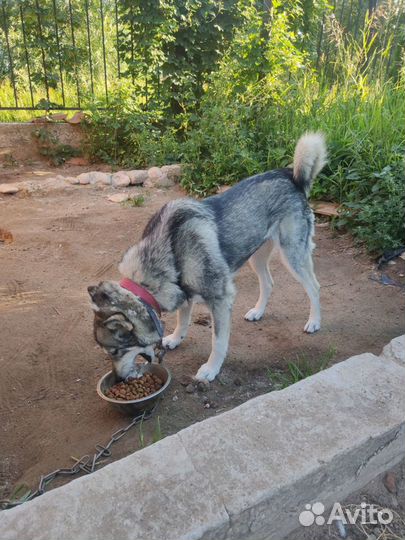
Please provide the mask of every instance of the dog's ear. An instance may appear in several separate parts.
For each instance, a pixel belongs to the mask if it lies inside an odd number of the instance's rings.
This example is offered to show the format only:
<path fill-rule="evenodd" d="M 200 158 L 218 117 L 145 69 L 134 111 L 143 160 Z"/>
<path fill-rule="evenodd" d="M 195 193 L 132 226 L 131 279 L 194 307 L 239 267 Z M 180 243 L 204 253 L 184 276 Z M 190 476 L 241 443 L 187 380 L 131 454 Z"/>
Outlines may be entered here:
<path fill-rule="evenodd" d="M 92 300 L 94 300 L 96 294 L 98 289 L 98 287 L 94 285 L 87 287 L 87 289 L 89 294 Z"/>
<path fill-rule="evenodd" d="M 111 316 L 102 323 L 110 330 L 114 331 L 123 330 L 127 332 L 132 331 L 134 327 L 132 323 L 123 315 L 118 313 Z"/>

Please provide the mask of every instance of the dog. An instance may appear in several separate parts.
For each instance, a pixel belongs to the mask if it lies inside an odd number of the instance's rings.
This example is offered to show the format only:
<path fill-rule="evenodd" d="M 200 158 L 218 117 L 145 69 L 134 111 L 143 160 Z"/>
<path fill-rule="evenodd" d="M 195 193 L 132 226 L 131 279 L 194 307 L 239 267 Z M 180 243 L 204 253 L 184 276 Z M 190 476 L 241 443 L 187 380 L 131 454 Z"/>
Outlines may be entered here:
<path fill-rule="evenodd" d="M 314 227 L 314 216 L 307 199 L 313 180 L 326 163 L 327 153 L 323 135 L 319 133 L 308 133 L 300 138 L 295 149 L 293 167 L 274 170 L 245 179 L 223 193 L 209 197 L 202 201 L 185 198 L 169 202 L 149 220 L 139 243 L 126 252 L 118 268 L 124 279 L 119 282 L 106 281 L 88 288 L 95 314 L 94 335 L 96 340 L 112 358 L 114 370 L 119 377 L 124 379 L 133 373 L 135 356 L 142 355 L 150 361 L 156 361 L 156 348 L 175 349 L 186 337 L 194 302 L 202 300 L 209 308 L 213 320 L 212 348 L 208 361 L 199 368 L 195 378 L 202 381 L 212 381 L 219 372 L 227 353 L 231 324 L 231 315 L 235 292 L 233 280 L 236 273 L 247 260 L 258 278 L 260 291 L 256 305 L 245 314 L 246 321 L 258 321 L 263 315 L 274 284 L 267 264 L 273 247 L 279 248 L 283 263 L 303 286 L 310 300 L 310 314 L 303 331 L 313 333 L 320 329 L 320 287 L 314 273 L 312 258 Z M 171 312 L 177 310 L 177 324 L 173 333 L 163 338 L 163 328 L 159 317 L 162 311 Z"/>

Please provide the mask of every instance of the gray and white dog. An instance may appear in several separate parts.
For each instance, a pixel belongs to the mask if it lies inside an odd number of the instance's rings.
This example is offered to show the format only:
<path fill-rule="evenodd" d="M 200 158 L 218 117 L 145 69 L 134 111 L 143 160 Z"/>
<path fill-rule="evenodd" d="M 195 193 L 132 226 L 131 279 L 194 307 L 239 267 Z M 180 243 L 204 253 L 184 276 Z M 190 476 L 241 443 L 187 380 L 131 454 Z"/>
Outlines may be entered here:
<path fill-rule="evenodd" d="M 123 379 L 132 373 L 136 356 L 141 354 L 153 360 L 156 344 L 173 350 L 186 337 L 194 301 L 203 301 L 209 308 L 213 319 L 212 350 L 207 362 L 200 367 L 196 375 L 197 380 L 212 381 L 219 372 L 227 353 L 235 288 L 233 282 L 234 275 L 247 260 L 259 279 L 260 293 L 256 305 L 246 313 L 245 320 L 258 321 L 263 315 L 274 283 L 267 266 L 272 247 L 278 247 L 283 262 L 293 275 L 303 286 L 310 300 L 310 315 L 303 331 L 312 333 L 320 329 L 320 287 L 314 274 L 312 258 L 314 226 L 314 217 L 307 200 L 312 181 L 326 163 L 326 149 L 323 134 L 309 133 L 300 138 L 295 150 L 293 168 L 278 169 L 245 179 L 222 194 L 199 201 L 186 198 L 171 201 L 152 217 L 144 231 L 141 241 L 126 252 L 119 266 L 120 272 L 124 278 L 120 283 L 107 281 L 88 288 L 95 314 L 95 339 L 111 356 L 116 373 Z M 170 312 L 177 310 L 177 325 L 173 333 L 162 339 L 162 327 L 158 317 L 160 310 Z"/>

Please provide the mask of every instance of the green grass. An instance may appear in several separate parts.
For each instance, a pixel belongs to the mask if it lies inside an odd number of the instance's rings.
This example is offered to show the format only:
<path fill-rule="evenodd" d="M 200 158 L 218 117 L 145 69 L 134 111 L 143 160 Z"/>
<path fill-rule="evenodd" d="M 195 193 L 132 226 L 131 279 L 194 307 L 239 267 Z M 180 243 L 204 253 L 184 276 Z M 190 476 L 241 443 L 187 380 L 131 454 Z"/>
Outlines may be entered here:
<path fill-rule="evenodd" d="M 152 435 L 152 439 L 149 443 L 146 441 L 146 437 L 144 432 L 143 421 L 144 419 L 143 416 L 139 425 L 139 442 L 140 448 L 145 448 L 148 444 L 152 444 L 164 438 L 164 436 L 162 432 L 160 420 L 160 416 L 157 416 L 156 421 Z"/>
<path fill-rule="evenodd" d="M 330 347 L 325 353 L 316 359 L 310 358 L 305 353 L 297 354 L 295 360 L 287 361 L 287 367 L 283 370 L 274 370 L 270 368 L 268 370 L 268 376 L 272 383 L 275 389 L 283 389 L 302 380 L 319 372 L 328 367 L 330 363 L 336 355 L 336 347 Z"/>
<path fill-rule="evenodd" d="M 145 202 L 145 198 L 143 195 L 139 195 L 131 198 L 126 201 L 125 201 L 122 203 L 126 206 L 135 207 L 141 207 L 143 206 Z"/>

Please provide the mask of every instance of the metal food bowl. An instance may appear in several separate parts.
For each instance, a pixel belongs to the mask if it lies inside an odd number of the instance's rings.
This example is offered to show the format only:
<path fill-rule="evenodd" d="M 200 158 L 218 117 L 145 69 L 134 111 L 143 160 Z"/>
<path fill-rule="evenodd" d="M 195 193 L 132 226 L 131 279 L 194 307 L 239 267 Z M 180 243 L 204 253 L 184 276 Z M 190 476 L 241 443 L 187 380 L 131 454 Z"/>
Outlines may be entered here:
<path fill-rule="evenodd" d="M 166 390 L 170 384 L 171 380 L 171 375 L 168 369 L 160 364 L 145 364 L 142 370 L 142 373 L 150 373 L 155 375 L 163 381 L 163 385 L 159 390 L 148 396 L 135 400 L 130 400 L 126 401 L 109 398 L 104 394 L 115 384 L 121 381 L 114 372 L 111 371 L 102 376 L 99 380 L 97 386 L 97 392 L 100 397 L 116 409 L 126 414 L 131 415 L 150 410 Z"/>

